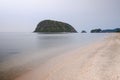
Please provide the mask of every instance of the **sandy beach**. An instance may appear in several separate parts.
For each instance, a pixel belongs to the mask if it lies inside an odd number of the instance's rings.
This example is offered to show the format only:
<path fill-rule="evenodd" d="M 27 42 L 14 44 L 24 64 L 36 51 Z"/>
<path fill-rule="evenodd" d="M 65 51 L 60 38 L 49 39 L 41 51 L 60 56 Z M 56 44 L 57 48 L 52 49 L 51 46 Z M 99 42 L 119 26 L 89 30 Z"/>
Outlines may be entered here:
<path fill-rule="evenodd" d="M 105 39 L 105 40 L 98 42 L 89 45 L 76 50 L 65 53 L 59 56 L 53 58 L 48 61 L 39 67 L 32 70 L 16 78 L 15 80 L 120 80 L 120 44 L 120 34 L 114 34 L 110 37 Z"/>

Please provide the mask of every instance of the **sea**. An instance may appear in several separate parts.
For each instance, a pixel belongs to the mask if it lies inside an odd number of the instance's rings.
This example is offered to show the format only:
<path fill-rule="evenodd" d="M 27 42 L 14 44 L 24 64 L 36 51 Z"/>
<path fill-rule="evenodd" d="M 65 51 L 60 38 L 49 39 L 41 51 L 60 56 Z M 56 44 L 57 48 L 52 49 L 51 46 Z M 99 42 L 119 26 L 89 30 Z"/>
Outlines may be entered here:
<path fill-rule="evenodd" d="M 5 74 L 9 71 L 10 73 L 10 70 L 16 71 L 17 70 L 21 70 L 27 67 L 27 68 L 31 69 L 33 67 L 37 66 L 41 64 L 43 64 L 48 60 L 56 56 L 58 56 L 67 52 L 69 52 L 76 49 L 81 47 L 86 46 L 92 43 L 105 39 L 110 34 L 99 33 L 93 34 L 95 33 L 34 33 L 16 32 L 10 32 L 4 33 L 6 32 L 1 32 L 0 35 L 0 78 L 2 79 L 4 78 L 1 78 L 1 74 L 4 72 L 7 72 L 3 74 Z M 3 75 L 2 75 L 2 76 L 6 77 Z M 10 75 L 9 73 L 8 75 Z M 4 80 L 6 80 L 5 78 Z"/>

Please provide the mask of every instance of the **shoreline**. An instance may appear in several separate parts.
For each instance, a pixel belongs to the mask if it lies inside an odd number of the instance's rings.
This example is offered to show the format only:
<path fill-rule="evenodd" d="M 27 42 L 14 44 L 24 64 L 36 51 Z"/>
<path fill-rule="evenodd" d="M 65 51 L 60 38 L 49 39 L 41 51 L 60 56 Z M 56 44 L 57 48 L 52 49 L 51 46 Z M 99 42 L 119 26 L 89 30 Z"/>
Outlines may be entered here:
<path fill-rule="evenodd" d="M 73 51 L 69 52 L 53 58 L 38 68 L 28 72 L 19 77 L 18 77 L 14 80 L 89 80 L 118 80 L 120 75 L 120 68 L 119 70 L 120 62 L 119 64 L 120 58 L 120 36 L 119 36 L 120 34 L 113 34 L 113 36 L 111 36 L 103 41 L 95 43 L 89 45 Z"/>
<path fill-rule="evenodd" d="M 94 58 L 91 56 L 95 56 L 99 51 L 99 50 L 103 49 L 103 43 L 106 48 L 106 43 L 109 44 L 109 42 L 114 40 L 115 41 L 117 40 L 118 45 L 119 43 L 119 34 L 112 34 L 107 36 L 102 39 L 99 39 L 92 42 L 88 44 L 82 46 L 75 46 L 77 47 L 71 45 L 72 47 L 65 51 L 66 50 L 61 51 L 63 49 L 60 48 L 61 50 L 59 50 L 60 52 L 59 53 L 61 54 L 57 55 L 54 55 L 52 52 L 52 56 L 50 57 L 45 61 L 40 61 L 42 60 L 38 59 L 39 57 L 40 56 L 32 57 L 32 55 L 26 55 L 26 58 L 24 57 L 25 59 L 28 58 L 27 61 L 31 60 L 34 62 L 30 63 L 27 63 L 26 65 L 26 61 L 22 61 L 23 62 L 17 63 L 17 64 L 10 61 L 6 63 L 3 63 L 6 65 L 0 66 L 1 69 L 0 74 L 0 79 L 3 80 L 34 80 L 59 80 L 60 79 L 65 80 L 63 79 L 70 80 L 76 80 L 76 78 L 75 79 L 72 77 L 76 77 L 73 74 L 78 75 L 76 74 L 81 74 L 77 72 L 79 71 L 80 73 L 82 70 L 83 69 L 78 69 L 77 65 L 78 66 L 83 66 L 84 64 L 88 64 L 85 62 L 88 62 L 90 60 L 89 57 Z M 18 56 L 14 56 L 12 61 L 14 61 L 19 62 L 19 58 L 21 60 L 21 55 L 16 55 Z M 8 63 L 12 66 L 10 67 L 15 66 L 14 67 L 10 69 L 6 69 L 11 66 L 7 67 Z M 58 52 L 58 50 L 56 50 L 55 49 L 51 50 L 54 52 L 55 51 L 55 53 Z M 52 78 L 52 76 L 56 76 L 56 79 Z M 72 65 L 70 64 L 74 64 L 74 66 Z M 70 78 L 67 76 L 71 76 Z M 79 62 L 79 63 L 77 62 L 78 60 Z M 63 48 L 64 50 L 64 47 L 62 47 Z M 18 59 L 13 59 L 16 58 Z M 42 64 L 40 63 L 43 62 Z M 25 65 L 20 65 L 23 64 Z M 18 67 L 16 66 L 19 65 Z M 4 70 L 5 67 L 5 72 Z M 77 79 L 80 80 L 82 79 Z M 31 56 L 31 59 L 30 57 Z M 87 58 L 89 59 L 86 59 Z M 35 59 L 37 60 L 34 60 Z M 80 59 L 82 60 L 79 60 Z M 15 65 L 12 65 L 13 64 Z M 64 70 L 61 70 L 62 69 Z"/>

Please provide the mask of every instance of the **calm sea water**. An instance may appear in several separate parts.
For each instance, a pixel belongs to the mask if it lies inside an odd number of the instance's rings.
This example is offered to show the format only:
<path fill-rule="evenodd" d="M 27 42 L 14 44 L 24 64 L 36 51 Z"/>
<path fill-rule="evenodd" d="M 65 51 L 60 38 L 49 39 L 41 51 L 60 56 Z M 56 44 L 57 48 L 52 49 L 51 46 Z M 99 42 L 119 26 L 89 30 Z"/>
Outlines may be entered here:
<path fill-rule="evenodd" d="M 61 54 L 65 52 L 70 51 L 75 49 L 86 45 L 93 42 L 104 39 L 108 34 L 87 34 L 75 33 L 53 34 L 49 34 L 31 33 L 0 33 L 0 69 L 3 70 L 3 68 L 11 68 L 16 66 L 21 65 L 28 63 L 33 63 L 39 61 L 39 63 L 41 63 L 45 60 L 54 56 Z"/>

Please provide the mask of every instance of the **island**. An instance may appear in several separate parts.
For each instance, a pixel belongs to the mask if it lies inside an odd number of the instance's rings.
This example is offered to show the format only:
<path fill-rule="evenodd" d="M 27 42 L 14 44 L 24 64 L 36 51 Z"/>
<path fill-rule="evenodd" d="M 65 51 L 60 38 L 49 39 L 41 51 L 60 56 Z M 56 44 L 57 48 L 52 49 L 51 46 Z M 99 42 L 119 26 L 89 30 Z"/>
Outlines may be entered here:
<path fill-rule="evenodd" d="M 100 33 L 102 31 L 99 27 L 98 29 L 93 29 L 89 32 L 94 33 Z"/>
<path fill-rule="evenodd" d="M 103 30 L 99 28 L 100 29 L 94 29 L 89 32 L 94 33 L 119 33 L 120 32 L 120 28 L 110 29 L 105 29 Z"/>
<path fill-rule="evenodd" d="M 52 20 L 44 20 L 40 22 L 37 26 L 34 32 L 66 32 L 77 33 L 77 32 L 70 24 L 63 22 Z"/>
<path fill-rule="evenodd" d="M 82 30 L 81 33 L 88 33 L 84 30 Z"/>

